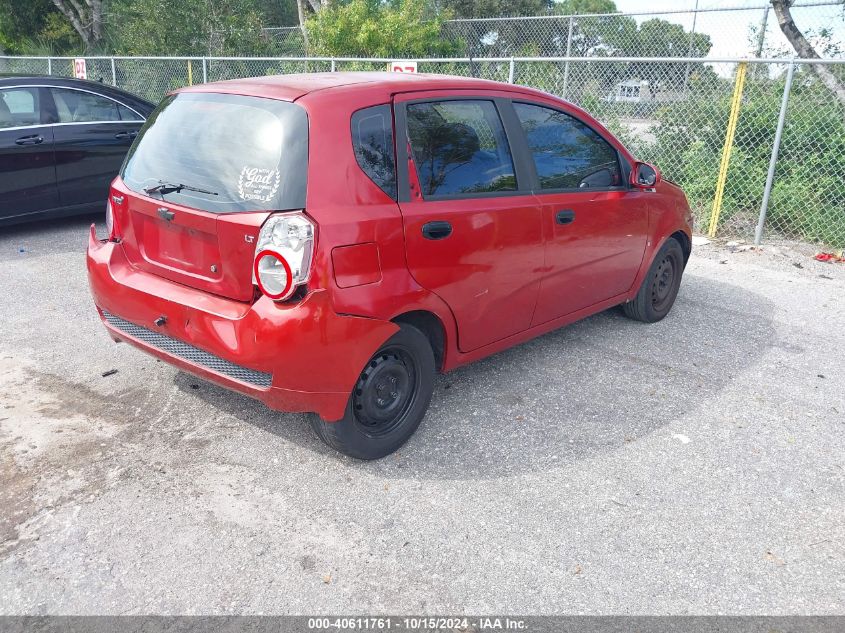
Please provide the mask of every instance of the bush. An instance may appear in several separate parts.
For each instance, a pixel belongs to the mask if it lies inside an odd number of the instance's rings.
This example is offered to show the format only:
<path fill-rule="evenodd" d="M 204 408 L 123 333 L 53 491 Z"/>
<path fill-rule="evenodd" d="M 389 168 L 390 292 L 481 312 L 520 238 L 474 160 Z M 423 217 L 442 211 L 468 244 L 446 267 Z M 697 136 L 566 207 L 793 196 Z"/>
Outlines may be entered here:
<path fill-rule="evenodd" d="M 822 242 L 841 247 L 845 242 L 845 117 L 829 92 L 808 74 L 801 72 L 795 76 L 769 207 L 767 229 L 770 233 Z M 652 143 L 625 133 L 623 138 L 639 158 L 657 164 L 665 176 L 683 186 L 701 226 L 709 221 L 730 107 L 731 88 L 726 81 L 722 89 L 714 93 L 693 95 L 689 99 L 667 104 L 657 110 Z M 753 231 L 760 209 L 785 81 L 763 79 L 748 82 L 745 89 L 725 187 L 720 226 L 748 234 Z"/>

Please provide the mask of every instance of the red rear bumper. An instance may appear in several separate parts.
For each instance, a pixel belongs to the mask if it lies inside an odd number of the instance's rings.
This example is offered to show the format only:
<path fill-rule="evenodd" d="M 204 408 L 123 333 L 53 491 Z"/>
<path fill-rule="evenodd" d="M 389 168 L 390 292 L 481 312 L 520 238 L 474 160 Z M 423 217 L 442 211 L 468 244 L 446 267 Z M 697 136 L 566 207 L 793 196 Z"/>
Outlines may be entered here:
<path fill-rule="evenodd" d="M 351 391 L 361 370 L 377 348 L 398 329 L 394 323 L 361 317 L 337 315 L 325 291 L 312 291 L 303 301 L 293 304 L 278 304 L 264 297 L 252 304 L 231 300 L 194 289 L 136 269 L 127 261 L 119 244 L 98 240 L 92 224 L 87 257 L 89 281 L 94 300 L 106 327 L 114 339 L 126 341 L 190 373 L 260 400 L 272 409 L 290 412 L 314 411 L 328 421 L 342 418 Z M 158 327 L 154 321 L 165 316 L 166 322 Z"/>

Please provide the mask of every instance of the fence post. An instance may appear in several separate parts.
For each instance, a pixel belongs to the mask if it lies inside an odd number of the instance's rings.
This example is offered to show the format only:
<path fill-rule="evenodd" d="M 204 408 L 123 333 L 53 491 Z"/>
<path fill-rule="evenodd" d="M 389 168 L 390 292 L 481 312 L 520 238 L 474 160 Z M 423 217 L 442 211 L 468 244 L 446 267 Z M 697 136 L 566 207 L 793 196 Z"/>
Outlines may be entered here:
<path fill-rule="evenodd" d="M 571 45 L 573 30 L 573 16 L 569 16 L 568 32 L 566 50 L 566 57 L 567 59 L 565 63 L 564 69 L 563 88 L 561 97 L 565 99 L 567 94 L 569 70 L 569 58 L 571 54 Z"/>
<path fill-rule="evenodd" d="M 52 77 L 52 58 L 48 56 L 47 63 L 47 74 Z"/>
<path fill-rule="evenodd" d="M 722 205 L 724 190 L 737 124 L 747 69 L 747 61 L 738 62 L 734 91 L 731 101 L 731 107 L 723 150 L 717 180 L 713 206 L 707 235 L 711 238 L 715 236 Z"/>
<path fill-rule="evenodd" d="M 207 58 L 203 56 L 202 61 L 202 65 L 203 83 L 208 83 L 207 72 Z"/>
<path fill-rule="evenodd" d="M 762 235 L 767 215 L 769 201 L 774 179 L 779 150 L 786 118 L 789 97 L 793 80 L 795 66 L 794 57 L 788 67 L 786 79 L 772 151 L 765 186 L 758 223 L 755 232 L 755 246 L 761 243 Z"/>
<path fill-rule="evenodd" d="M 188 85 L 191 86 L 193 85 L 192 61 L 192 60 L 188 59 L 187 62 L 187 73 Z"/>
<path fill-rule="evenodd" d="M 331 71 L 333 74 L 336 70 L 336 65 L 335 60 L 333 57 L 331 60 Z"/>
<path fill-rule="evenodd" d="M 513 84 L 515 76 L 515 66 L 514 57 L 510 57 L 509 68 L 508 83 Z"/>
<path fill-rule="evenodd" d="M 110 61 L 111 65 L 112 83 L 112 85 L 116 87 L 117 85 L 116 68 L 115 61 L 114 57 L 111 57 Z"/>

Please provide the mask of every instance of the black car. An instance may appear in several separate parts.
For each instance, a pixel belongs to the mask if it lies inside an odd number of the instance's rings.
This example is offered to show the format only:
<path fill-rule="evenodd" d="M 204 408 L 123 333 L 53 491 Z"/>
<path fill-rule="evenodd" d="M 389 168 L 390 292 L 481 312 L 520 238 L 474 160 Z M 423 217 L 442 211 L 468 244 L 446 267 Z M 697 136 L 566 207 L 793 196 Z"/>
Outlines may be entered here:
<path fill-rule="evenodd" d="M 155 106 L 137 96 L 98 82 L 54 77 L 27 77 L 0 75 L 0 225 L 36 219 L 77 214 L 103 209 L 107 197 L 109 184 L 117 173 L 134 138 Z"/>

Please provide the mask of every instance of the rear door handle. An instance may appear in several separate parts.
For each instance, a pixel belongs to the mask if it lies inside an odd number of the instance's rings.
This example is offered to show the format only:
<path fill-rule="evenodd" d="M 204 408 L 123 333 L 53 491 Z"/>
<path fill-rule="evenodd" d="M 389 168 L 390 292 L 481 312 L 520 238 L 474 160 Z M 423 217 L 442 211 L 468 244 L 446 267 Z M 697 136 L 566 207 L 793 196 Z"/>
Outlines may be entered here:
<path fill-rule="evenodd" d="M 133 139 L 138 135 L 136 131 L 131 132 L 122 132 L 115 134 L 115 138 L 120 140 Z"/>
<path fill-rule="evenodd" d="M 31 135 L 19 138 L 14 142 L 18 145 L 34 145 L 42 143 L 45 139 L 39 135 Z"/>
<path fill-rule="evenodd" d="M 435 240 L 443 239 L 451 235 L 452 231 L 452 227 L 450 223 L 445 221 L 431 221 L 422 226 L 422 234 L 426 239 Z"/>
<path fill-rule="evenodd" d="M 575 212 L 571 210 L 561 210 L 556 213 L 556 223 L 558 224 L 565 225 L 574 222 L 575 218 Z"/>

